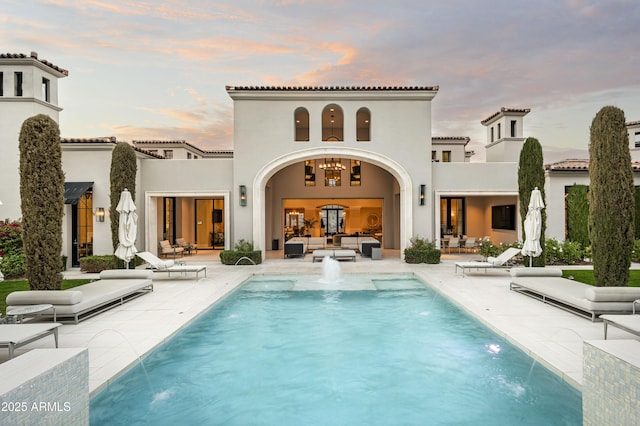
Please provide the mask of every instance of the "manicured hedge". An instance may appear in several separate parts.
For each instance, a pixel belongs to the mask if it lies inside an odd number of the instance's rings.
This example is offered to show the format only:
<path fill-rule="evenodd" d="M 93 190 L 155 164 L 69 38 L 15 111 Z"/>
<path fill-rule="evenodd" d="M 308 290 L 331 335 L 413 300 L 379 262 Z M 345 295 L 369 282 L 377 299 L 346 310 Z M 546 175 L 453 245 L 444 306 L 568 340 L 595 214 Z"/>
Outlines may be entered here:
<path fill-rule="evenodd" d="M 229 265 L 235 265 L 241 258 L 246 257 L 252 260 L 257 264 L 261 264 L 262 260 L 262 255 L 261 251 L 246 251 L 226 250 L 220 252 L 220 259 L 222 264 Z M 242 265 L 253 264 L 246 259 L 242 259 L 237 265 Z"/>
<path fill-rule="evenodd" d="M 91 273 L 97 273 L 109 269 L 123 269 L 126 267 L 125 262 L 113 255 L 102 255 L 98 256 L 88 256 L 80 259 L 80 265 L 81 271 Z M 129 262 L 129 268 L 134 268 L 144 262 L 139 257 L 136 257 Z"/>
<path fill-rule="evenodd" d="M 406 263 L 415 264 L 419 263 L 436 264 L 440 263 L 441 251 L 438 249 L 418 249 L 408 248 L 404 250 L 405 260 Z"/>

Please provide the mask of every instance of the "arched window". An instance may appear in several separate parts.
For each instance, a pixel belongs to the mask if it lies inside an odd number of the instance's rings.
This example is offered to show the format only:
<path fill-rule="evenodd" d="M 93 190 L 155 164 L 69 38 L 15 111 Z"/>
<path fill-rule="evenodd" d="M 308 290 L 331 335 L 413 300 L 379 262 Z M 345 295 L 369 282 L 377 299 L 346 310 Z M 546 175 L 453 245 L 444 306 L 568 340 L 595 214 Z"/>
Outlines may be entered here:
<path fill-rule="evenodd" d="M 295 141 L 309 141 L 309 113 L 306 108 L 300 107 L 295 110 L 294 115 L 295 137 Z"/>
<path fill-rule="evenodd" d="M 337 104 L 329 104 L 324 109 L 322 113 L 322 141 L 344 141 L 343 126 L 343 111 Z"/>
<path fill-rule="evenodd" d="M 365 107 L 358 109 L 356 116 L 356 129 L 357 141 L 370 141 L 370 122 L 371 118 L 369 109 Z"/>

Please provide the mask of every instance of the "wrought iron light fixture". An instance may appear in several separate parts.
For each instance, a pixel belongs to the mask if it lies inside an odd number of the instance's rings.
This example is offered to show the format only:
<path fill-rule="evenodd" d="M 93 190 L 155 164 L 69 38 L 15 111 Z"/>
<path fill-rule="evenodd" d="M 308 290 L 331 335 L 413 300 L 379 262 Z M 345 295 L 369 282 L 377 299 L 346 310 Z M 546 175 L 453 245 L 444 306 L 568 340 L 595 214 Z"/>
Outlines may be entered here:
<path fill-rule="evenodd" d="M 421 184 L 419 188 L 419 205 L 424 206 L 426 201 L 425 198 L 426 189 L 426 185 L 422 184 Z"/>

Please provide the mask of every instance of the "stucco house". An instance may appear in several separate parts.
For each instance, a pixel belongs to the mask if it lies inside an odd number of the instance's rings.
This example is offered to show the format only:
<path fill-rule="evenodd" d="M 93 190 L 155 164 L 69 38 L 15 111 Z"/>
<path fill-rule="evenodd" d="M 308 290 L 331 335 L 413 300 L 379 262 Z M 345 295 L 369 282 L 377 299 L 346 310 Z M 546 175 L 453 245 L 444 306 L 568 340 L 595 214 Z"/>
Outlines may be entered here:
<path fill-rule="evenodd" d="M 138 160 L 136 200 L 139 216 L 137 247 L 157 253 L 158 241 L 181 237 L 198 244 L 199 248 L 224 249 L 244 238 L 262 251 L 282 249 L 284 240 L 297 233 L 330 239 L 335 234 L 367 233 L 380 239 L 384 248 L 402 251 L 416 235 L 439 242 L 446 233 L 490 238 L 494 243 L 512 242 L 522 238 L 518 213 L 517 163 L 524 140 L 525 117 L 530 109 L 502 108 L 479 122 L 487 130 L 486 162 L 469 162 L 473 152 L 467 150 L 468 136 L 432 136 L 431 111 L 439 86 L 361 87 L 324 87 L 226 86 L 226 90 L 233 104 L 234 130 L 232 151 L 205 151 L 183 140 L 150 140 L 118 141 L 114 138 L 62 139 L 63 168 L 66 182 L 62 251 L 74 266 L 83 255 L 112 253 L 108 211 L 110 157 L 115 143 L 129 143 L 135 148 Z M 18 137 L 23 120 L 44 112 L 57 121 L 62 108 L 58 104 L 58 80 L 69 75 L 68 71 L 40 58 L 34 54 L 0 54 L 0 180 L 0 218 L 20 218 Z M 548 236 L 564 239 L 564 202 L 561 188 L 572 179 L 584 180 L 583 169 L 567 176 L 550 167 L 547 174 Z M 630 133 L 640 128 L 631 122 Z"/>

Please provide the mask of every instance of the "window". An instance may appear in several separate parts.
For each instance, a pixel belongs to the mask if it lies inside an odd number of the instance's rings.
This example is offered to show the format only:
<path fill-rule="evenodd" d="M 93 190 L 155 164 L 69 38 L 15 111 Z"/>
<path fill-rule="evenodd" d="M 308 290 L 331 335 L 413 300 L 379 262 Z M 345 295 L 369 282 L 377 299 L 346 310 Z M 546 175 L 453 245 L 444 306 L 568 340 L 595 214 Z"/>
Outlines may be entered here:
<path fill-rule="evenodd" d="M 634 142 L 634 146 L 637 148 L 639 148 L 640 146 L 640 132 L 635 132 Z M 1 96 L 1 92 L 0 94 Z"/>
<path fill-rule="evenodd" d="M 3 96 L 3 72 L 0 72 L 0 96 Z"/>
<path fill-rule="evenodd" d="M 187 159 L 191 159 L 192 158 L 192 154 L 191 153 L 187 153 Z"/>
<path fill-rule="evenodd" d="M 315 186 L 316 184 L 315 161 L 316 160 L 305 160 L 305 186 Z"/>
<path fill-rule="evenodd" d="M 432 152 L 432 159 L 431 157 L 432 162 L 433 162 L 437 161 L 436 152 L 434 149 Z"/>
<path fill-rule="evenodd" d="M 465 221 L 466 217 L 465 208 L 465 198 L 444 197 L 440 199 L 441 225 L 441 236 L 448 235 L 460 236 L 466 234 L 466 226 Z"/>
<path fill-rule="evenodd" d="M 193 159 L 198 159 L 198 157 L 199 156 L 195 155 L 194 154 Z"/>
<path fill-rule="evenodd" d="M 341 186 L 341 170 L 325 170 L 325 186 Z"/>
<path fill-rule="evenodd" d="M 501 139 L 501 123 L 498 123 L 497 126 L 497 138 L 500 139 Z"/>
<path fill-rule="evenodd" d="M 516 120 L 511 120 L 511 124 L 510 135 L 512 137 L 516 137 Z"/>
<path fill-rule="evenodd" d="M 309 113 L 304 107 L 300 107 L 295 110 L 294 115 L 295 137 L 295 141 L 309 141 Z"/>
<path fill-rule="evenodd" d="M 173 159 L 173 150 L 165 150 L 163 151 L 165 159 Z"/>
<path fill-rule="evenodd" d="M 23 83 L 23 73 L 21 72 L 15 72 L 15 93 L 14 91 L 15 96 L 23 96 L 23 91 L 22 87 Z"/>
<path fill-rule="evenodd" d="M 442 162 L 451 162 L 451 151 L 443 151 L 442 154 Z"/>
<path fill-rule="evenodd" d="M 356 135 L 357 141 L 370 141 L 370 111 L 366 108 L 363 107 L 358 110 L 356 116 Z"/>
<path fill-rule="evenodd" d="M 494 129 L 492 126 L 490 130 L 491 135 L 490 138 L 491 142 L 494 142 Z"/>
<path fill-rule="evenodd" d="M 158 154 L 158 150 L 156 149 L 147 150 L 149 151 L 149 153 L 157 155 Z"/>
<path fill-rule="evenodd" d="M 50 102 L 50 80 L 46 78 L 42 77 L 42 97 L 45 102 Z"/>
<path fill-rule="evenodd" d="M 343 113 L 341 108 L 335 104 L 330 104 L 325 107 L 322 113 L 322 141 L 344 141 L 343 130 Z"/>
<path fill-rule="evenodd" d="M 350 175 L 350 185 L 353 186 L 361 186 L 361 161 L 359 160 L 351 160 Z"/>

